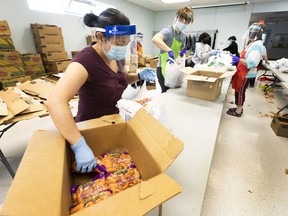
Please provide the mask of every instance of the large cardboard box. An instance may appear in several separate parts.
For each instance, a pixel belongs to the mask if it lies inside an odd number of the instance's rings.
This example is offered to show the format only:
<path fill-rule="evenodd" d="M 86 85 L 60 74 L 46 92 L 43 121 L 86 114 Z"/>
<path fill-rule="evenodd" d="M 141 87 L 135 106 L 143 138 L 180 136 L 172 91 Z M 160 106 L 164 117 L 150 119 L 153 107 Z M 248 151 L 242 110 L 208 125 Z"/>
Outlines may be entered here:
<path fill-rule="evenodd" d="M 1 36 L 0 34 L 0 51 L 10 51 L 15 50 L 15 49 L 14 43 L 11 37 L 9 36 Z"/>
<path fill-rule="evenodd" d="M 40 36 L 45 35 L 62 35 L 62 32 L 61 27 L 55 25 L 41 24 L 30 24 L 31 30 L 33 34 L 40 35 Z"/>
<path fill-rule="evenodd" d="M 41 60 L 41 55 L 37 53 L 29 53 L 25 54 L 22 54 L 20 55 L 24 66 L 40 65 L 43 65 L 42 58 Z"/>
<path fill-rule="evenodd" d="M 0 51 L 0 66 L 5 66 L 17 64 L 22 64 L 22 60 L 21 60 L 19 51 L 15 51 L 17 50 L 13 51 Z"/>
<path fill-rule="evenodd" d="M 33 35 L 34 41 L 37 44 L 44 44 L 57 43 L 64 44 L 63 36 L 59 35 Z"/>
<path fill-rule="evenodd" d="M 48 66 L 45 62 L 45 66 L 47 73 L 54 73 L 65 72 L 66 69 L 71 62 L 70 58 L 65 60 L 57 61 L 48 62 Z"/>
<path fill-rule="evenodd" d="M 186 74 L 187 85 L 186 94 L 188 96 L 206 100 L 211 101 L 215 101 L 221 93 L 222 87 L 223 79 L 228 76 L 232 76 L 235 72 L 226 72 L 226 68 L 209 68 L 197 69 L 190 67 L 186 67 L 182 69 L 179 70 L 182 72 Z"/>
<path fill-rule="evenodd" d="M 167 175 L 163 173 L 176 158 L 183 149 L 183 143 L 175 137 L 160 123 L 145 111 L 145 109 L 140 109 L 133 119 L 128 122 L 123 121 L 120 115 L 111 115 L 78 123 L 77 125 L 89 145 L 96 156 L 123 147 L 127 149 L 142 177 L 141 183 L 127 189 L 81 211 L 74 213 L 73 216 L 89 216 L 96 215 L 109 216 L 113 215 L 122 216 L 142 216 L 165 201 L 173 197 L 181 192 L 181 188 L 177 182 Z M 27 216 L 49 216 L 65 216 L 69 214 L 69 207 L 71 203 L 70 186 L 76 184 L 87 182 L 89 175 L 82 174 L 74 175 L 71 171 L 71 164 L 73 161 L 70 156 L 70 149 L 62 136 L 56 132 L 42 131 L 35 131 L 28 145 L 20 165 L 4 202 L 0 215 Z"/>
<path fill-rule="evenodd" d="M 39 53 L 45 53 L 52 52 L 56 51 L 65 52 L 64 44 L 59 44 L 61 43 L 57 44 L 56 43 L 54 44 L 35 44 L 36 48 L 36 51 Z"/>
<path fill-rule="evenodd" d="M 43 65 L 28 65 L 30 66 L 24 65 L 25 75 L 26 75 L 30 76 L 34 78 L 35 77 L 43 76 L 47 74 L 46 73 L 45 69 Z"/>
<path fill-rule="evenodd" d="M 0 80 L 21 77 L 25 76 L 25 72 L 24 68 L 22 64 L 18 64 L 16 65 L 6 66 L 0 67 Z"/>
<path fill-rule="evenodd" d="M 6 20 L 2 20 L 1 22 L 0 20 L 0 35 L 4 35 L 9 36 L 11 35 L 11 32 L 7 21 Z"/>
<path fill-rule="evenodd" d="M 62 52 L 60 51 L 54 51 L 56 52 L 51 52 L 43 53 L 41 54 L 42 60 L 46 62 L 51 61 L 56 61 L 68 59 L 68 55 L 67 52 L 63 51 Z"/>
<path fill-rule="evenodd" d="M 272 120 L 271 125 L 270 125 L 273 130 L 277 136 L 288 137 L 288 118 L 283 116 L 277 115 L 275 116 L 274 116 Z"/>

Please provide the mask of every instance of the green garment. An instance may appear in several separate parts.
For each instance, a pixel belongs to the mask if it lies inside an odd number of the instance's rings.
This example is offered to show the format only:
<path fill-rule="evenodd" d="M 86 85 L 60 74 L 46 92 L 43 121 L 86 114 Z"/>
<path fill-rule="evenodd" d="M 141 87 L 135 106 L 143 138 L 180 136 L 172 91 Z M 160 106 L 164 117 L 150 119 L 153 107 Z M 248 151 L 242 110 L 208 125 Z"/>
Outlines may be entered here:
<path fill-rule="evenodd" d="M 175 36 L 174 36 L 171 48 L 174 54 L 175 60 L 178 57 L 179 53 L 180 50 L 182 45 L 182 40 L 181 42 L 176 39 Z M 165 53 L 160 54 L 161 62 L 161 69 L 163 77 L 165 78 L 165 71 L 167 63 L 167 61 L 169 57 L 168 52 L 163 52 Z"/>

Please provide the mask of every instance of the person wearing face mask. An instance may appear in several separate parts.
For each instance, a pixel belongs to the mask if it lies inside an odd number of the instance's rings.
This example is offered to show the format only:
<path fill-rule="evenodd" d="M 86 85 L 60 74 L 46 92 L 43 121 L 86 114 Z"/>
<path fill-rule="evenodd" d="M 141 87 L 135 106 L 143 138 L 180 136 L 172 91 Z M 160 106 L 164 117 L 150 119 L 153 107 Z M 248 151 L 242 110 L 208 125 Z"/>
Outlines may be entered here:
<path fill-rule="evenodd" d="M 239 57 L 238 46 L 236 42 L 236 37 L 234 36 L 232 36 L 228 38 L 228 46 L 222 50 L 225 51 L 229 51 L 230 53 L 235 55 Z"/>
<path fill-rule="evenodd" d="M 55 87 L 49 96 L 46 103 L 47 108 L 54 123 L 60 132 L 69 143 L 71 148 L 75 155 L 76 163 L 76 171 L 81 173 L 90 172 L 97 166 L 97 161 L 91 149 L 78 129 L 76 123 L 94 118 L 98 118 L 102 116 L 119 113 L 118 109 L 116 106 L 117 102 L 121 97 L 128 84 L 135 83 L 141 79 L 150 81 L 155 79 L 156 74 L 150 69 L 143 69 L 139 74 L 128 73 L 125 68 L 125 61 L 126 47 L 130 41 L 130 35 L 136 35 L 136 26 L 130 25 L 130 21 L 123 13 L 116 9 L 109 8 L 98 15 L 91 13 L 84 15 L 84 23 L 89 27 L 93 27 L 97 30 L 95 34 L 97 42 L 89 45 L 77 54 L 67 68 L 64 74 L 58 81 Z M 76 117 L 74 119 L 68 103 L 77 92 L 79 96 L 78 109 Z"/>
<path fill-rule="evenodd" d="M 155 35 L 152 39 L 153 44 L 160 49 L 160 55 L 157 66 L 157 78 L 162 90 L 162 93 L 167 91 L 169 88 L 165 84 L 165 71 L 167 62 L 172 63 L 171 58 L 173 60 L 180 56 L 186 55 L 187 50 L 184 46 L 186 37 L 184 31 L 188 24 L 193 23 L 194 19 L 194 14 L 191 8 L 186 6 L 181 8 L 177 11 L 176 16 L 174 20 L 174 24 L 163 29 Z"/>
<path fill-rule="evenodd" d="M 248 42 L 244 50 L 241 52 L 240 57 L 234 56 L 232 58 L 232 65 L 237 66 L 236 72 L 233 76 L 232 81 L 232 87 L 235 91 L 235 100 L 236 108 L 229 108 L 226 113 L 233 116 L 241 117 L 243 113 L 243 107 L 245 100 L 245 94 L 250 78 L 254 77 L 257 72 L 257 67 L 263 55 L 263 51 L 262 34 L 264 30 L 265 25 L 261 23 L 253 23 L 249 28 L 243 38 L 250 42 Z"/>
<path fill-rule="evenodd" d="M 211 45 L 211 39 L 210 35 L 206 32 L 202 32 L 204 33 L 201 33 L 196 44 L 194 55 L 193 54 L 192 60 L 194 64 L 193 66 L 193 68 L 195 64 L 205 64 L 207 63 L 210 56 L 218 54 L 216 50 L 212 50 Z"/>

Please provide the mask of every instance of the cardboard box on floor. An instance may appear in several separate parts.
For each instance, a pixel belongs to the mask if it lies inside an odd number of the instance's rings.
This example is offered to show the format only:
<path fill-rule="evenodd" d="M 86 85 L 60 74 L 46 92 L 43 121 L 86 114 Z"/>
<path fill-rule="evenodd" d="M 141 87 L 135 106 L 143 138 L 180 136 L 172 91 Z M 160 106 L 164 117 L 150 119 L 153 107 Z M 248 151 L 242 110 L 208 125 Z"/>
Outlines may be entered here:
<path fill-rule="evenodd" d="M 223 80 L 225 77 L 232 76 L 235 72 L 236 71 L 232 71 L 226 72 L 226 68 L 204 68 L 198 69 L 190 67 L 186 67 L 182 69 L 179 70 L 187 75 L 185 78 L 187 80 L 187 84 L 186 95 L 192 97 L 198 98 L 210 101 L 215 101 L 221 93 Z"/>
<path fill-rule="evenodd" d="M 126 148 L 136 165 L 142 177 L 142 182 L 100 202 L 85 209 L 73 214 L 73 216 L 78 216 L 83 215 L 88 216 L 96 215 L 109 216 L 113 215 L 124 216 L 137 216 L 144 215 L 151 210 L 167 200 L 173 197 L 181 192 L 181 188 L 175 180 L 163 173 L 168 166 L 172 163 L 183 149 L 183 143 L 175 137 L 160 123 L 145 111 L 145 109 L 140 109 L 133 119 L 126 123 L 119 115 L 114 115 L 104 116 L 100 118 L 78 123 L 77 125 L 96 156 L 120 147 Z M 69 215 L 69 207 L 71 203 L 70 185 L 84 183 L 88 181 L 83 174 L 73 176 L 71 169 L 70 149 L 62 136 L 56 132 L 42 131 L 35 131 L 30 141 L 5 200 L 0 215 L 12 215 L 31 216 L 48 215 L 50 216 Z"/>
<path fill-rule="evenodd" d="M 288 137 L 288 118 L 283 116 L 277 115 L 275 115 L 272 120 L 270 125 L 273 130 L 277 136 Z"/>

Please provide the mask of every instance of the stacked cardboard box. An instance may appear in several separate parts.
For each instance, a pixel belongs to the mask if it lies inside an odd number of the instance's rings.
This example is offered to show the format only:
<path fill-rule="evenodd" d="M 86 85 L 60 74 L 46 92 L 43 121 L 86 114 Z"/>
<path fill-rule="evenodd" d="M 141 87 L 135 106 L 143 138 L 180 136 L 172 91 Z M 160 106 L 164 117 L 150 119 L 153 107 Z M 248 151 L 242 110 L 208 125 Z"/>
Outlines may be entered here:
<path fill-rule="evenodd" d="M 64 47 L 64 42 L 61 27 L 54 25 L 50 25 L 30 24 L 31 30 L 33 34 L 35 45 L 37 52 L 41 54 L 44 66 L 47 73 L 55 73 L 64 72 L 69 64 L 70 60 Z"/>
<path fill-rule="evenodd" d="M 37 53 L 29 53 L 25 54 L 20 54 L 20 56 L 22 60 L 24 66 L 25 74 L 30 76 L 33 78 L 45 75 L 45 69 L 43 63 L 41 59 L 41 55 Z"/>
<path fill-rule="evenodd" d="M 21 60 L 19 51 L 15 50 L 14 44 L 12 39 L 11 36 L 11 32 L 7 21 L 3 20 L 4 21 L 0 21 L 0 79 L 2 86 L 2 88 L 8 86 L 14 86 L 18 81 L 17 79 L 25 76 L 25 73 L 23 65 Z"/>

